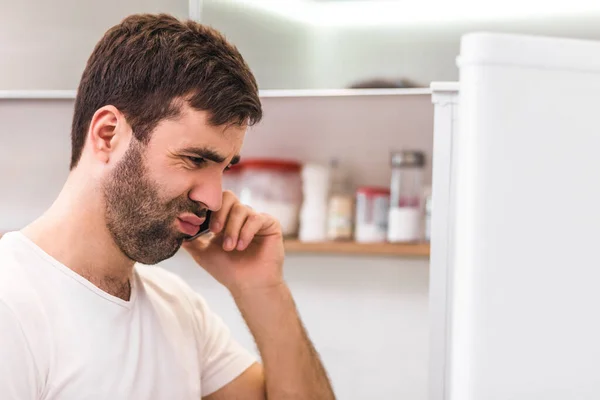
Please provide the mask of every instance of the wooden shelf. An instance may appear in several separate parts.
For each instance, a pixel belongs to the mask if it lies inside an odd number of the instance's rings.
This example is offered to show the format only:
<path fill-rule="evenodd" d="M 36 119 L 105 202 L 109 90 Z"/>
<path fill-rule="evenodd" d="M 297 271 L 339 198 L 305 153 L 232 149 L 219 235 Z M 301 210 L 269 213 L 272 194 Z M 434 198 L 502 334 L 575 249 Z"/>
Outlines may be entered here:
<path fill-rule="evenodd" d="M 408 257 L 423 257 L 428 258 L 430 254 L 430 247 L 429 243 L 411 243 L 407 244 L 389 243 L 367 243 L 345 242 L 303 242 L 293 239 L 287 239 L 285 243 L 286 252 L 290 254 L 315 254 L 348 255 L 381 256 Z M 0 232 L 1 237 L 6 232 Z"/>
<path fill-rule="evenodd" d="M 430 251 L 430 245 L 427 243 L 412 243 L 408 244 L 386 243 L 367 243 L 345 242 L 303 242 L 296 240 L 285 240 L 285 250 L 289 254 L 321 254 L 344 255 L 386 256 L 409 257 L 429 257 Z"/>

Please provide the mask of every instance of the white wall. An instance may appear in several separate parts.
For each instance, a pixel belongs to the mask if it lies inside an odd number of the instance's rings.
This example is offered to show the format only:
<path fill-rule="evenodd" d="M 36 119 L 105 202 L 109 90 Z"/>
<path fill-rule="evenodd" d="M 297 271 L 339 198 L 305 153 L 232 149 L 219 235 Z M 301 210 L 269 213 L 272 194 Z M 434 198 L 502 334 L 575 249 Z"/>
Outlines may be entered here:
<path fill-rule="evenodd" d="M 308 332 L 330 375 L 338 398 L 344 400 L 397 399 L 425 400 L 427 395 L 428 357 L 428 263 L 424 260 L 360 257 L 292 256 L 286 257 L 285 274 Z M 211 307 L 219 313 L 231 328 L 236 338 L 249 349 L 254 349 L 254 343 L 233 302 L 225 290 L 213 280 L 183 252 L 162 263 L 164 267 L 183 276 L 192 287 L 206 297 Z"/>
<path fill-rule="evenodd" d="M 390 178 L 390 151 L 404 148 L 423 150 L 427 156 L 427 164 L 424 174 L 426 183 L 431 183 L 431 156 L 433 140 L 433 107 L 430 94 L 411 95 L 388 95 L 328 97 L 324 96 L 262 98 L 264 120 L 248 132 L 243 150 L 243 157 L 266 157 L 275 155 L 281 157 L 327 164 L 332 157 L 337 158 L 343 168 L 347 169 L 355 185 L 366 185 L 389 186 Z"/>
<path fill-rule="evenodd" d="M 356 82 L 375 78 L 400 79 L 408 79 L 426 88 L 433 81 L 453 81 L 458 79 L 454 61 L 459 49 L 458 35 L 452 35 L 442 32 L 411 28 L 388 27 L 350 28 L 325 28 L 320 30 L 319 40 L 314 41 L 313 57 L 310 61 L 313 73 L 311 87 L 330 88 L 345 88 Z"/>
<path fill-rule="evenodd" d="M 465 33 L 482 30 L 593 39 L 600 40 L 600 15 L 556 18 L 531 18 L 520 20 L 432 24 L 413 26 L 337 27 L 325 28 L 302 24 L 258 9 L 240 5 L 223 4 L 216 0 L 205 0 L 205 12 L 202 16 L 202 22 L 213 25 L 227 34 L 235 43 L 239 42 L 242 52 L 257 75 L 262 89 L 343 88 L 359 80 L 381 77 L 386 78 L 407 78 L 427 87 L 433 81 L 458 81 L 458 71 L 455 60 L 459 52 L 460 38 Z M 258 36 L 261 40 L 250 40 Z"/>
<path fill-rule="evenodd" d="M 286 260 L 285 273 L 309 332 L 331 375 L 339 398 L 345 400 L 398 399 L 425 400 L 427 391 L 428 333 L 428 262 L 424 259 L 314 256 L 289 255 Z M 351 166 L 356 182 L 387 185 L 389 174 L 387 151 L 393 146 L 418 146 L 430 154 L 432 131 L 432 105 L 429 95 L 377 96 L 282 98 L 264 98 L 265 120 L 248 134 L 242 156 L 274 155 L 323 161 L 332 155 L 338 155 Z M 0 194 L 0 230 L 18 229 L 41 214 L 53 201 L 67 175 L 70 156 L 69 134 L 73 100 L 0 100 Z M 195 289 L 204 295 L 215 310 L 222 315 L 236 337 L 249 348 L 255 347 L 228 294 L 183 253 L 161 264 L 180 275 Z"/>
<path fill-rule="evenodd" d="M 280 18 L 269 13 L 257 12 L 253 9 L 220 0 L 204 0 L 202 10 L 201 21 L 221 31 L 238 49 L 254 72 L 260 88 L 264 89 L 311 88 L 309 69 L 312 49 L 311 45 L 314 32 L 308 27 L 298 22 Z"/>
<path fill-rule="evenodd" d="M 349 27 L 322 29 L 319 34 L 320 38 L 314 42 L 316 49 L 310 63 L 318 73 L 314 74 L 311 86 L 329 88 L 345 87 L 357 80 L 376 77 L 401 78 L 408 78 L 426 87 L 433 81 L 458 81 L 456 58 L 459 53 L 460 37 L 466 33 L 476 31 L 491 31 L 580 38 L 600 40 L 600 16 L 587 16 L 556 19 L 545 18 L 541 19 L 516 20 L 501 22 L 476 22 L 456 24 L 445 24 L 414 27 L 402 27 L 398 26 L 361 28 Z"/>
<path fill-rule="evenodd" d="M 107 29 L 116 24 L 129 14 L 144 12 L 164 12 L 171 13 L 179 17 L 188 17 L 188 0 L 105 0 L 101 1 L 77 0 L 55 0 L 51 1 L 29 0 L 0 0 L 0 90 L 15 89 L 76 89 L 87 60 L 96 43 Z"/>
<path fill-rule="evenodd" d="M 222 31 L 240 50 L 255 73 L 262 89 L 315 88 L 343 88 L 357 80 L 380 76 L 397 78 L 408 77 L 426 86 L 432 81 L 457 80 L 458 72 L 455 63 L 461 34 L 476 30 L 503 31 L 596 39 L 600 40 L 600 17 L 595 15 L 554 19 L 534 19 L 489 23 L 441 24 L 411 27 L 335 28 L 319 29 L 249 8 L 217 0 L 203 0 L 202 21 Z M 85 63 L 95 44 L 104 32 L 127 15 L 138 12 L 168 12 L 180 17 L 188 17 L 188 0 L 107 0 L 100 3 L 80 0 L 59 0 L 50 2 L 35 0 L 0 0 L 0 59 L 2 63 L 0 78 L 0 89 L 75 89 Z"/>

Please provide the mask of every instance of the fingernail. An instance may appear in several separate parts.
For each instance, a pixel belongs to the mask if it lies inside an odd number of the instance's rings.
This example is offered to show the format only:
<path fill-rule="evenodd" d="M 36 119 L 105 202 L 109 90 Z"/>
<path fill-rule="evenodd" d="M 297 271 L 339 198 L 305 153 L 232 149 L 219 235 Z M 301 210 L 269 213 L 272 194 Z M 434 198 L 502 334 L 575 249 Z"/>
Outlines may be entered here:
<path fill-rule="evenodd" d="M 227 237 L 225 240 L 224 244 L 224 248 L 227 249 L 232 249 L 234 246 L 234 242 L 232 238 L 231 237 Z"/>
<path fill-rule="evenodd" d="M 242 250 L 244 248 L 244 244 L 243 240 L 239 240 L 237 245 L 237 249 L 240 250 Z"/>
<path fill-rule="evenodd" d="M 220 222 L 213 222 L 211 226 L 211 230 L 216 233 L 220 232 L 221 226 Z"/>

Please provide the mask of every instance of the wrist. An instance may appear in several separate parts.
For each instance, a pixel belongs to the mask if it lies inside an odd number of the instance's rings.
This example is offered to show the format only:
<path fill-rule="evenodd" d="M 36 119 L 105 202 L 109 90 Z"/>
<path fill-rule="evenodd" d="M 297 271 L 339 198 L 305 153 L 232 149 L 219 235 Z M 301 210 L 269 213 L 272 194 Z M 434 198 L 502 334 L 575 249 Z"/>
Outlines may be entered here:
<path fill-rule="evenodd" d="M 264 286 L 257 288 L 253 288 L 233 293 L 235 302 L 250 331 L 253 336 L 261 354 L 264 358 L 267 347 L 278 346 L 287 346 L 300 340 L 302 329 L 295 303 L 290 290 L 285 281 L 276 285 Z"/>
<path fill-rule="evenodd" d="M 236 303 L 251 301 L 275 299 L 280 299 L 283 297 L 291 296 L 289 288 L 284 280 L 280 280 L 272 283 L 256 286 L 239 285 L 231 288 L 229 290 Z"/>

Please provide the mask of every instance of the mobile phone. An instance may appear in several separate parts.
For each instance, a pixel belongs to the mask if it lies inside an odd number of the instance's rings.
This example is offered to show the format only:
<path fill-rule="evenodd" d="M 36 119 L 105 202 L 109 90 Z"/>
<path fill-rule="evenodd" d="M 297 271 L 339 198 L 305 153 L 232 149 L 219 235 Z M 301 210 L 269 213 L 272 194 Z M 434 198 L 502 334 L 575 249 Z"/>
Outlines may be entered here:
<path fill-rule="evenodd" d="M 185 239 L 185 241 L 191 241 L 201 236 L 210 232 L 210 223 L 211 211 L 207 209 L 205 220 L 200 227 L 199 232 L 195 235 L 189 238 Z"/>

